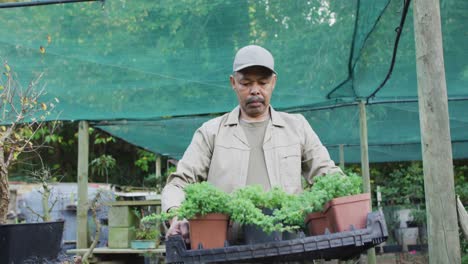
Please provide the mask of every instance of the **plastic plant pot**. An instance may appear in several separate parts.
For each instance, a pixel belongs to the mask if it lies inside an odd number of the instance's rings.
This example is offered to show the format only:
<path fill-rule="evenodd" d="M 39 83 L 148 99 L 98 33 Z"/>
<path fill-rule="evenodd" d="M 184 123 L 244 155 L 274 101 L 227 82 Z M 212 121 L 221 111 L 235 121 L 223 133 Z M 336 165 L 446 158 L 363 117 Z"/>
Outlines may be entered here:
<path fill-rule="evenodd" d="M 370 203 L 370 196 L 370 193 L 360 194 L 336 198 L 331 200 L 325 205 L 324 210 L 330 224 L 331 232 L 337 232 L 350 231 L 352 226 L 356 229 L 362 229 L 366 227 L 367 215 L 371 212 Z"/>
<path fill-rule="evenodd" d="M 156 248 L 156 244 L 157 244 L 155 240 L 132 240 L 131 243 L 131 248 L 134 249 L 152 249 Z"/>
<path fill-rule="evenodd" d="M 282 233 L 277 231 L 269 233 L 264 232 L 261 227 L 254 225 L 244 225 L 243 228 L 245 243 L 248 244 L 264 243 L 274 241 L 281 241 L 282 239 Z"/>
<path fill-rule="evenodd" d="M 205 249 L 216 248 L 223 247 L 225 242 L 227 239 L 227 232 L 228 228 L 229 216 L 224 214 L 217 213 L 213 213 L 202 216 L 199 216 L 193 219 L 189 219 L 190 227 L 190 239 L 191 249 L 198 249 L 200 244 L 204 250 Z"/>
<path fill-rule="evenodd" d="M 244 239 L 246 244 L 252 244 L 269 242 L 274 241 L 281 241 L 283 238 L 282 232 L 277 232 L 277 231 L 269 233 L 264 232 L 260 226 L 249 224 L 243 226 Z M 272 209 L 267 208 L 263 208 L 262 213 L 266 215 L 272 215 L 273 211 Z"/>
<path fill-rule="evenodd" d="M 325 230 L 328 228 L 330 231 L 330 228 L 327 216 L 324 213 L 320 212 L 315 212 L 313 213 L 309 213 L 306 218 L 305 221 L 310 237 L 311 236 L 321 235 L 325 234 Z"/>
<path fill-rule="evenodd" d="M 28 258 L 32 258 L 35 260 L 29 263 L 46 263 L 49 260 L 55 259 L 60 251 L 62 243 L 62 239 L 64 224 L 64 220 L 45 222 L 34 223 L 10 224 L 0 225 L 0 263 L 28 263 Z"/>

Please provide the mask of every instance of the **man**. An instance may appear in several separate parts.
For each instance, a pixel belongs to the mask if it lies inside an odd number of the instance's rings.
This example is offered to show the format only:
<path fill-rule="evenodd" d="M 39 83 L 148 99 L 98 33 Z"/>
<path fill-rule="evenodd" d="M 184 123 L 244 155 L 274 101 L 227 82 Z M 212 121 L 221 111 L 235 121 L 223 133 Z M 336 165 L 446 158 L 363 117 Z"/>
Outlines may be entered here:
<path fill-rule="evenodd" d="M 276 84 L 277 75 L 274 69 L 274 59 L 270 52 L 260 46 L 250 45 L 240 49 L 236 54 L 233 65 L 233 73 L 230 77 L 231 86 L 238 98 L 239 106 L 229 113 L 205 122 L 195 133 L 191 143 L 178 164 L 177 171 L 168 177 L 168 182 L 162 193 L 162 209 L 166 211 L 179 206 L 184 199 L 184 186 L 200 181 L 208 181 L 222 190 L 229 193 L 246 185 L 259 184 L 267 190 L 274 186 L 279 186 L 289 193 L 298 193 L 302 191 L 301 174 L 311 184 L 313 176 L 342 172 L 331 159 L 328 152 L 303 116 L 298 114 L 291 114 L 275 111 L 270 105 L 270 100 Z M 166 235 L 181 234 L 184 238 L 188 237 L 188 222 L 174 219 Z"/>

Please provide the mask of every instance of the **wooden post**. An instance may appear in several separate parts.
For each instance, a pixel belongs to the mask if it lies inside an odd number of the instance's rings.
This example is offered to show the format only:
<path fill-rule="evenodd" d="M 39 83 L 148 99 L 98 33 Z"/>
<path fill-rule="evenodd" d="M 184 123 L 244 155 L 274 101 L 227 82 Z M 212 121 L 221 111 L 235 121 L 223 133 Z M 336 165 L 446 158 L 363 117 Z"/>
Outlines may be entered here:
<path fill-rule="evenodd" d="M 160 178 L 162 174 L 161 171 L 162 173 L 161 162 L 161 155 L 157 154 L 156 155 L 156 169 L 155 174 L 156 172 L 156 178 Z"/>
<path fill-rule="evenodd" d="M 364 101 L 360 101 L 359 105 L 360 113 L 360 136 L 361 158 L 361 166 L 363 181 L 363 187 L 364 193 L 371 193 L 370 182 L 369 158 L 368 155 L 368 146 L 367 125 L 367 121 L 365 103 Z M 367 251 L 368 261 L 367 263 L 372 264 L 376 264 L 376 259 L 375 250 L 376 249 L 372 248 Z M 372 200 L 371 203 L 371 209 L 372 207 Z"/>
<path fill-rule="evenodd" d="M 88 177 L 89 137 L 88 130 L 89 126 L 87 121 L 79 121 L 78 142 L 78 194 L 77 217 L 77 248 L 88 248 L 88 224 L 87 220 L 88 216 L 88 210 L 89 206 L 88 201 Z"/>
<path fill-rule="evenodd" d="M 345 165 L 344 154 L 344 146 L 345 145 L 341 144 L 339 146 L 339 155 L 340 161 L 339 165 L 342 170 L 344 170 Z"/>
<path fill-rule="evenodd" d="M 419 110 L 425 193 L 428 227 L 429 263 L 457 263 L 461 262 L 454 182 L 451 140 L 449 124 L 448 103 L 444 65 L 439 0 L 414 0 L 414 31 L 415 39 Z"/>

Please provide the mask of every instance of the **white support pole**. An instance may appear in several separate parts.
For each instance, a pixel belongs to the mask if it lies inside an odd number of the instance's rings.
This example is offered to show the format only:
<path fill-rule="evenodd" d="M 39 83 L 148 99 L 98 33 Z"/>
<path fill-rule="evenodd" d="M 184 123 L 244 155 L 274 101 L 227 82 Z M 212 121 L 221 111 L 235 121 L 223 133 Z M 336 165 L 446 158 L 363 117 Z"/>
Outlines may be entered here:
<path fill-rule="evenodd" d="M 425 196 L 428 226 L 429 263 L 433 264 L 446 263 L 456 264 L 461 262 L 460 251 L 460 246 L 455 194 L 451 140 L 449 123 L 448 100 L 446 85 L 443 52 L 439 0 L 414 0 L 414 31 L 415 39 L 419 110 L 423 164 Z"/>
<path fill-rule="evenodd" d="M 361 162 L 361 166 L 363 181 L 363 187 L 364 193 L 371 193 L 370 182 L 369 158 L 368 155 L 368 145 L 367 124 L 366 109 L 364 101 L 360 101 L 359 105 L 360 113 L 360 130 Z M 375 250 L 376 249 L 372 248 L 367 251 L 368 261 L 369 264 L 376 264 L 376 259 Z M 371 204 L 372 209 L 372 201 Z"/>
<path fill-rule="evenodd" d="M 77 217 L 77 248 L 88 248 L 88 223 L 87 221 L 89 204 L 88 203 L 88 177 L 89 137 L 88 130 L 89 126 L 87 121 L 79 121 L 78 142 L 78 178 L 77 176 L 78 184 L 78 194 Z"/>

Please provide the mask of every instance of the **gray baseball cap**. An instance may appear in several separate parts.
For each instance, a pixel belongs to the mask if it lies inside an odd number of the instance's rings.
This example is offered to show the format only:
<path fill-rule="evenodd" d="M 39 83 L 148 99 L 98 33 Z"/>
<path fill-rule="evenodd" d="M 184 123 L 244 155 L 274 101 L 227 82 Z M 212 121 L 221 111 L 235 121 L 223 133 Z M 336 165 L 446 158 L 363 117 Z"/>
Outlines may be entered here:
<path fill-rule="evenodd" d="M 233 65 L 233 73 L 249 67 L 254 66 L 262 66 L 267 68 L 277 74 L 274 68 L 274 59 L 272 55 L 269 51 L 262 47 L 255 45 L 248 45 L 238 50 L 235 57 Z"/>

